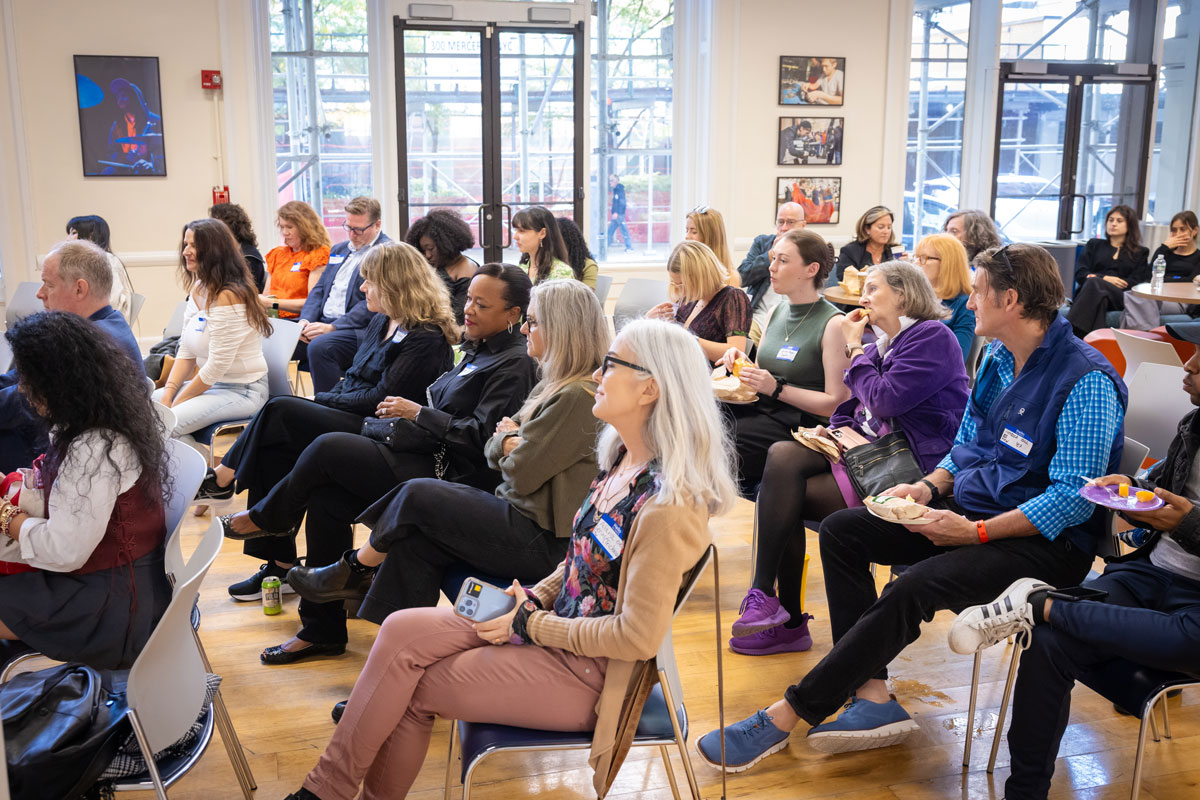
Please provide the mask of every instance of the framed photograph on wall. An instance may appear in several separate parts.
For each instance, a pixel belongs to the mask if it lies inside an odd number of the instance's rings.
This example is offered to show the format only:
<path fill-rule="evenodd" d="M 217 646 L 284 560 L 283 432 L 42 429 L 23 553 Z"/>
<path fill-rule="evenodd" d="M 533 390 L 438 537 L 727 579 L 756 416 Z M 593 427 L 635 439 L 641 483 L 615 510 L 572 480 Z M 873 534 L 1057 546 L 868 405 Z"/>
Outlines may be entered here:
<path fill-rule="evenodd" d="M 844 118 L 840 117 L 779 117 L 779 149 L 778 162 L 779 166 L 814 165 L 840 165 L 842 161 L 842 150 L 844 127 Z"/>
<path fill-rule="evenodd" d="M 795 202 L 803 207 L 807 224 L 834 224 L 839 223 L 841 182 L 841 177 L 804 177 L 777 177 L 776 196 L 777 213 L 780 206 L 788 202 Z"/>
<path fill-rule="evenodd" d="M 780 56 L 780 105 L 830 105 L 839 106 L 843 105 L 845 57 Z"/>
<path fill-rule="evenodd" d="M 85 176 L 139 177 L 166 176 L 166 170 L 159 65 L 157 57 L 74 55 L 83 172 Z"/>

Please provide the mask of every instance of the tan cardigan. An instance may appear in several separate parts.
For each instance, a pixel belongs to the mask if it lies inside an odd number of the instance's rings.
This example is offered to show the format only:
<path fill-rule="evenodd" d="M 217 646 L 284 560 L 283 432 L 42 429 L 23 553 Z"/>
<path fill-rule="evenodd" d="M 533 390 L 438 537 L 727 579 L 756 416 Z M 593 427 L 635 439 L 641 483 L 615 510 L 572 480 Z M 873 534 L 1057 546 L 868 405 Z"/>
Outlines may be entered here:
<path fill-rule="evenodd" d="M 651 500 L 637 513 L 626 541 L 614 610 L 611 615 L 571 619 L 557 617 L 550 611 L 535 611 L 528 620 L 527 633 L 537 645 L 559 648 L 583 656 L 608 658 L 604 684 L 596 707 L 597 719 L 589 761 L 595 771 L 594 784 L 598 797 L 604 798 L 628 749 L 636 726 L 618 731 L 618 722 L 624 707 L 645 701 L 650 665 L 671 625 L 676 598 L 684 579 L 711 542 L 707 509 L 699 506 L 666 505 Z M 531 589 L 545 608 L 551 610 L 562 586 L 564 566 Z"/>

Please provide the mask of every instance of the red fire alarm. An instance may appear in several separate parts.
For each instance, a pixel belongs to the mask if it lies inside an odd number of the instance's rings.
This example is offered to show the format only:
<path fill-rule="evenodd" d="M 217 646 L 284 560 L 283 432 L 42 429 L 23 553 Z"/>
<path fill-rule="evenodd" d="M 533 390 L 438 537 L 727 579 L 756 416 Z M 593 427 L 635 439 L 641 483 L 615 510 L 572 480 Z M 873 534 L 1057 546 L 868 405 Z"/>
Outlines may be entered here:
<path fill-rule="evenodd" d="M 212 192 L 212 204 L 216 205 L 230 202 L 230 194 L 228 186 L 214 186 Z"/>
<path fill-rule="evenodd" d="M 220 70 L 202 70 L 202 88 L 209 89 L 223 89 L 222 76 Z"/>

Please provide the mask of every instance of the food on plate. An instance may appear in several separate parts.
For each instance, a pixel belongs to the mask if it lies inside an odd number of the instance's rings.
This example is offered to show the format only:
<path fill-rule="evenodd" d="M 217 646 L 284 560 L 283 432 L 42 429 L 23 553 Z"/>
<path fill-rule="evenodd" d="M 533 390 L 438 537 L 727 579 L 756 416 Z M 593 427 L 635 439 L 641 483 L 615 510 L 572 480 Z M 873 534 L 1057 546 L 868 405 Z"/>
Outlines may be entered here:
<path fill-rule="evenodd" d="M 1136 499 L 1138 502 L 1145 503 L 1151 502 L 1155 497 L 1154 491 L 1140 490 L 1136 492 Z"/>
<path fill-rule="evenodd" d="M 1130 484 L 1120 484 L 1118 490 L 1118 495 L 1123 498 L 1129 496 L 1130 488 Z"/>
<path fill-rule="evenodd" d="M 904 497 L 888 496 L 869 496 L 862 501 L 873 513 L 882 518 L 892 521 L 901 523 L 923 517 L 929 509 L 925 505 L 915 502 L 911 496 Z"/>
<path fill-rule="evenodd" d="M 731 371 L 734 377 L 739 377 L 743 368 L 749 365 L 749 362 L 744 358 L 739 358 L 735 360 Z"/>
<path fill-rule="evenodd" d="M 720 377 L 714 375 L 712 384 L 714 393 L 717 399 L 725 402 L 742 403 L 750 402 L 757 398 L 757 393 L 753 388 L 742 382 L 738 377 L 731 375 Z"/>
<path fill-rule="evenodd" d="M 835 461 L 840 460 L 841 454 L 838 444 L 827 435 L 821 433 L 815 428 L 801 428 L 793 432 L 793 438 L 803 445 Z"/>

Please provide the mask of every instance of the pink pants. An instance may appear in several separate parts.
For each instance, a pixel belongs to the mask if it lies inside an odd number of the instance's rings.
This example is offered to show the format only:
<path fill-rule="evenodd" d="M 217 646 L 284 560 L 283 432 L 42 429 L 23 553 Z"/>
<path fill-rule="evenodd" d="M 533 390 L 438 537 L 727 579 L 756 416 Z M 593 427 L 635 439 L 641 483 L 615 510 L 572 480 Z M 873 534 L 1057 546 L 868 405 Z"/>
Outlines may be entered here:
<path fill-rule="evenodd" d="M 595 708 L 603 682 L 607 659 L 578 656 L 562 650 L 534 646 L 490 645 L 476 635 L 473 624 L 453 614 L 450 608 L 416 608 L 395 612 L 385 620 L 330 743 L 303 786 L 324 800 L 353 800 L 361 783 L 363 799 L 404 797 L 420 771 L 427 750 L 435 714 L 445 718 L 562 731 L 589 731 L 596 725 Z"/>

